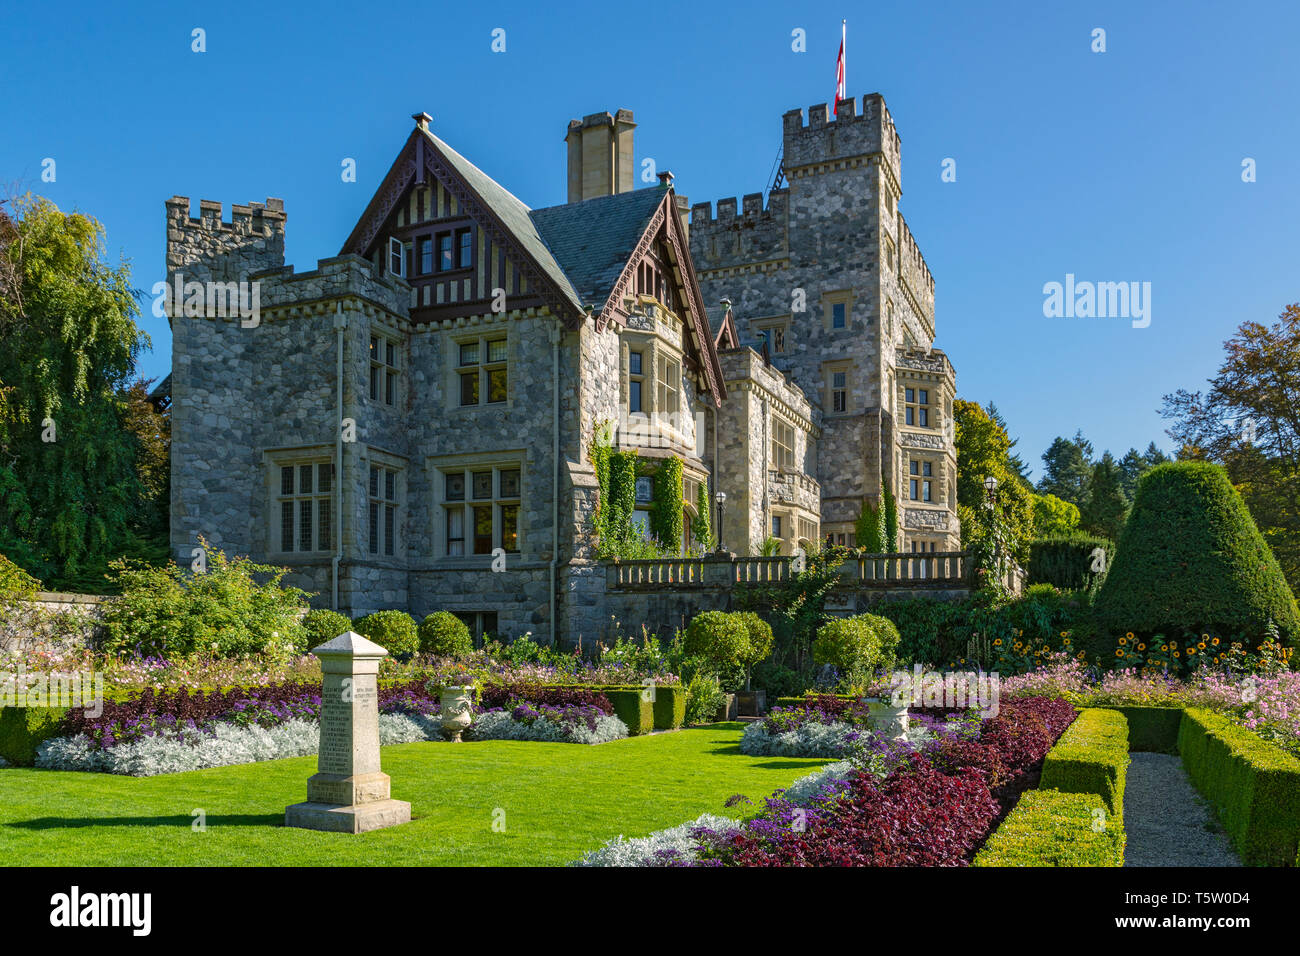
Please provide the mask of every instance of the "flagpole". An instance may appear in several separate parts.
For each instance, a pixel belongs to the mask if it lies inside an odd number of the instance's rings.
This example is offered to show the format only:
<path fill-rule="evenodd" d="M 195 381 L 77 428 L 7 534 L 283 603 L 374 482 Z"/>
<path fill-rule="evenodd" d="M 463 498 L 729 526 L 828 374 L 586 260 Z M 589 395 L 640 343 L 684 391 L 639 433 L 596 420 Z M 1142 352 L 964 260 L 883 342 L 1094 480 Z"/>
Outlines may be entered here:
<path fill-rule="evenodd" d="M 844 60 L 844 95 L 847 96 L 847 60 L 846 37 L 846 19 L 842 19 L 842 48 Z"/>

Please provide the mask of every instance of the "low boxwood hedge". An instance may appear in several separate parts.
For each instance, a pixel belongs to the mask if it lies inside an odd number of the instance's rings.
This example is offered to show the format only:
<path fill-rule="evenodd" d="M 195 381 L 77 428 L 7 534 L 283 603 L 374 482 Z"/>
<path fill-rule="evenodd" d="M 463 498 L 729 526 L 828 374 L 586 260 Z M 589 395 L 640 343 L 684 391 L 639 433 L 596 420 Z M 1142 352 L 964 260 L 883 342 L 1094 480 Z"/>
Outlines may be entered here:
<path fill-rule="evenodd" d="M 1056 790 L 1037 790 L 1028 792 L 974 858 L 973 865 L 981 867 L 1054 866 L 1118 867 L 1124 864 L 1125 832 L 1118 820 L 1104 820 L 1095 812 L 1101 808 L 1096 794 L 1066 793 Z"/>
<path fill-rule="evenodd" d="M 1296 866 L 1300 852 L 1300 760 L 1219 714 L 1191 707 L 1184 711 L 1177 744 L 1190 779 L 1211 804 L 1243 861 L 1249 865 Z"/>
<path fill-rule="evenodd" d="M 1170 754 L 1178 754 L 1178 737 L 1183 711 L 1181 707 L 1170 707 L 1119 705 L 1097 705 L 1105 709 L 1115 710 L 1123 714 L 1128 722 L 1129 752 L 1150 752 Z"/>
<path fill-rule="evenodd" d="M 686 697 L 686 688 L 680 685 L 656 685 L 654 689 L 653 714 L 653 724 L 655 730 L 670 730 L 682 727 L 685 721 Z"/>
<path fill-rule="evenodd" d="M 609 700 L 614 709 L 615 715 L 627 725 L 630 737 L 648 733 L 656 727 L 654 704 L 648 698 L 645 687 L 639 686 L 584 685 L 584 689 L 596 691 L 605 695 Z M 656 697 L 665 689 L 661 687 L 656 690 Z"/>
<path fill-rule="evenodd" d="M 46 740 L 60 735 L 67 708 L 25 707 L 2 707 L 0 711 L 0 756 L 12 765 L 26 767 L 34 766 L 37 747 Z"/>
<path fill-rule="evenodd" d="M 1128 723 L 1124 714 L 1116 710 L 1088 708 L 1083 710 L 1044 758 L 1040 789 L 1101 796 L 1111 817 L 1122 818 L 1126 771 L 1130 761 Z"/>

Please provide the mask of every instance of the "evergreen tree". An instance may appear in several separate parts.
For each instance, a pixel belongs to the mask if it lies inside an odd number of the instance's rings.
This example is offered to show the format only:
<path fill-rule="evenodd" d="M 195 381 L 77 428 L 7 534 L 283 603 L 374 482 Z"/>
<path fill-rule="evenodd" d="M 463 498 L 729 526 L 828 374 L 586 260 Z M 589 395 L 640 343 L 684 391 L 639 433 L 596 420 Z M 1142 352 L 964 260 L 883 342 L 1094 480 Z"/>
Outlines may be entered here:
<path fill-rule="evenodd" d="M 1036 487 L 1039 494 L 1051 494 L 1082 509 L 1088 498 L 1088 486 L 1091 475 L 1093 446 L 1079 430 L 1073 440 L 1058 436 L 1042 457 L 1045 466 L 1044 475 Z"/>
<path fill-rule="evenodd" d="M 1027 484 L 1031 484 L 1028 472 L 1028 466 L 1018 454 L 1012 452 L 1018 444 L 1019 439 L 1009 439 L 1009 432 L 1009 426 L 994 402 L 990 401 L 986 406 L 985 410 L 991 421 L 1006 434 L 1008 435 L 1009 441 L 1007 453 L 1007 462 L 1010 468 Z"/>
<path fill-rule="evenodd" d="M 1107 451 L 1093 467 L 1089 485 L 1088 499 L 1080 510 L 1082 527 L 1087 532 L 1118 541 L 1129 507 L 1129 500 L 1124 493 L 1122 485 L 1123 473 L 1111 454 Z"/>

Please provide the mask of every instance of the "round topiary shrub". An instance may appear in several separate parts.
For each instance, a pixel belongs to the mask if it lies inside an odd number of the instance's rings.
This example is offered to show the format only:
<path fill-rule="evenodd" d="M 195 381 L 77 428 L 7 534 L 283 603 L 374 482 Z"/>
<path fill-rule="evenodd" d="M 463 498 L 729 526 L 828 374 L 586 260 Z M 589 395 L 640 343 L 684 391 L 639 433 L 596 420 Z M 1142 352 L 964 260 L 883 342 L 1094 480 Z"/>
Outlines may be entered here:
<path fill-rule="evenodd" d="M 1172 640 L 1205 633 L 1225 639 L 1236 638 L 1257 647 L 1272 620 L 1285 644 L 1300 641 L 1300 610 L 1274 555 L 1259 532 L 1243 500 L 1221 467 L 1206 462 L 1181 462 L 1158 465 L 1141 477 L 1130 517 L 1123 530 L 1113 563 L 1094 605 L 1098 626 L 1113 634 L 1132 632 L 1142 638 L 1161 633 Z"/>
<path fill-rule="evenodd" d="M 463 657 L 474 651 L 473 640 L 467 625 L 453 614 L 446 611 L 437 611 L 427 616 L 418 628 L 419 648 L 422 653 L 448 657 Z"/>
<path fill-rule="evenodd" d="M 771 626 L 756 613 L 748 611 L 734 613 L 735 617 L 739 618 L 746 628 L 750 645 L 748 657 L 745 662 L 746 666 L 751 666 L 765 660 L 771 652 L 773 643 L 773 632 Z"/>
<path fill-rule="evenodd" d="M 301 623 L 306 636 L 305 641 L 305 650 L 309 651 L 314 648 L 333 639 L 341 634 L 354 629 L 352 622 L 347 616 L 329 609 L 314 609 L 305 615 Z"/>
<path fill-rule="evenodd" d="M 876 670 L 892 668 L 900 638 L 897 628 L 889 619 L 877 615 L 863 614 L 851 617 L 832 619 L 818 629 L 813 645 L 813 658 L 819 664 L 830 664 L 836 667 L 850 684 L 860 686 L 868 683 Z"/>
<path fill-rule="evenodd" d="M 409 659 L 419 651 L 419 638 L 416 622 L 409 614 L 398 610 L 382 610 L 374 612 L 356 620 L 352 626 L 355 631 L 383 647 L 396 659 Z"/>
<path fill-rule="evenodd" d="M 750 642 L 748 626 L 737 615 L 719 611 L 706 611 L 694 617 L 688 626 L 683 639 L 683 649 L 688 656 L 699 656 L 717 664 L 740 663 L 748 655 Z"/>

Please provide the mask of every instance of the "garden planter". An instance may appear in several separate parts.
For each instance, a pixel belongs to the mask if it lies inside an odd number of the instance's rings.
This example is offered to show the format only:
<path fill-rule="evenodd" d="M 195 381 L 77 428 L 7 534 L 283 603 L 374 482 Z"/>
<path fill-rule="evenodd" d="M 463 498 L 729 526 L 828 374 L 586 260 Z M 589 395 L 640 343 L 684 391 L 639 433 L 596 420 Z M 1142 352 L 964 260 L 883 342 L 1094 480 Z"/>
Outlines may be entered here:
<path fill-rule="evenodd" d="M 738 715 L 737 694 L 725 694 L 725 703 L 719 710 L 715 720 L 722 721 L 735 720 Z"/>
<path fill-rule="evenodd" d="M 736 693 L 738 714 L 743 716 L 759 717 L 766 711 L 766 691 L 761 690 L 743 691 Z"/>
<path fill-rule="evenodd" d="M 473 686 L 447 686 L 441 690 L 440 698 L 443 733 L 450 742 L 460 742 L 462 732 L 472 724 Z"/>
<path fill-rule="evenodd" d="M 889 699 L 867 699 L 872 727 L 877 733 L 899 740 L 906 735 L 908 728 L 908 708 L 905 703 L 896 705 Z"/>

